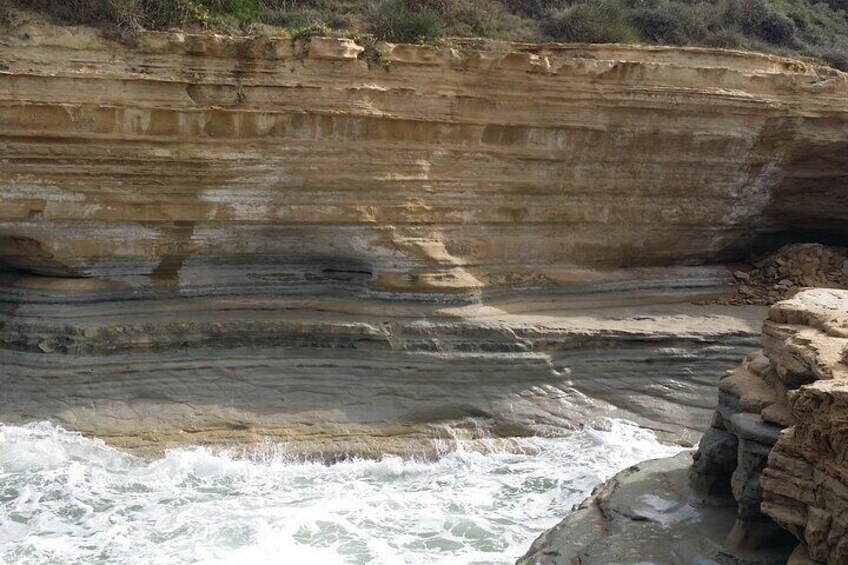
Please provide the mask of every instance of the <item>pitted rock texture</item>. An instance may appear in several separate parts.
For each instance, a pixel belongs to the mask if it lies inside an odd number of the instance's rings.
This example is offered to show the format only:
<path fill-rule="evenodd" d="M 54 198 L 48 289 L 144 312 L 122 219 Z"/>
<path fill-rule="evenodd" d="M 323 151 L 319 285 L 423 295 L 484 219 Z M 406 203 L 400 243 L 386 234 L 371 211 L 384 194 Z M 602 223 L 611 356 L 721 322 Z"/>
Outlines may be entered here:
<path fill-rule="evenodd" d="M 379 43 L 380 65 L 369 65 L 362 47 L 347 39 L 321 38 L 293 42 L 286 37 L 235 37 L 181 33 L 142 33 L 133 47 L 109 42 L 93 31 L 32 23 L 3 31 L 0 43 L 0 142 L 3 164 L 0 170 L 0 260 L 17 269 L 43 275 L 127 280 L 133 287 L 151 285 L 161 293 L 202 287 L 201 293 L 275 286 L 286 292 L 342 287 L 358 293 L 440 293 L 585 280 L 585 269 L 701 263 L 739 256 L 756 237 L 776 231 L 814 229 L 846 234 L 848 205 L 844 196 L 848 167 L 848 78 L 842 73 L 820 74 L 785 58 L 714 50 L 613 46 L 511 45 L 505 53 Z"/>
<path fill-rule="evenodd" d="M 825 289 L 806 290 L 772 307 L 763 326 L 763 351 L 749 355 L 740 368 L 728 372 L 719 385 L 719 404 L 710 429 L 703 438 L 693 466 L 693 484 L 703 493 L 714 493 L 730 487 L 737 502 L 736 523 L 726 542 L 729 546 L 751 548 L 769 547 L 782 537 L 776 525 L 790 532 L 803 543 L 793 559 L 810 558 L 833 565 L 848 562 L 848 457 L 848 436 L 845 432 L 848 393 L 848 291 Z"/>

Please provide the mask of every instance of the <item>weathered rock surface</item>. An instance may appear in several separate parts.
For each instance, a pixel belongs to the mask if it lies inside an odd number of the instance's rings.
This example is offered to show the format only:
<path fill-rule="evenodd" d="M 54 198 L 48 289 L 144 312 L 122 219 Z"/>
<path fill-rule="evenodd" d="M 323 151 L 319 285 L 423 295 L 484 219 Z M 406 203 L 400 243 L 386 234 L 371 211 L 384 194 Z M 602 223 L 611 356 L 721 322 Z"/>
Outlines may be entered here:
<path fill-rule="evenodd" d="M 848 290 L 810 289 L 771 307 L 763 326 L 763 349 L 747 356 L 741 366 L 726 373 L 719 385 L 719 401 L 709 430 L 703 435 L 686 479 L 687 454 L 671 460 L 657 460 L 623 473 L 604 485 L 560 525 L 541 536 L 520 563 L 529 565 L 611 563 L 788 563 L 795 565 L 825 563 L 832 565 L 848 563 L 848 432 Z"/>
<path fill-rule="evenodd" d="M 808 291 L 773 308 L 769 346 L 773 354 L 773 362 L 783 369 L 777 373 L 790 389 L 798 383 L 805 383 L 787 396 L 792 426 L 782 433 L 770 455 L 768 465 L 762 474 L 763 498 L 762 511 L 798 538 L 811 558 L 832 565 L 848 563 L 848 292 L 830 291 Z M 785 345 L 779 348 L 780 339 Z"/>
<path fill-rule="evenodd" d="M 704 437 L 693 468 L 694 482 L 704 492 L 714 492 L 729 483 L 738 505 L 736 524 L 726 543 L 732 547 L 767 548 L 787 530 L 803 543 L 793 559 L 810 558 L 834 565 L 848 562 L 848 457 L 848 436 L 845 431 L 848 397 L 848 291 L 817 289 L 805 291 L 772 307 L 763 327 L 763 351 L 749 355 L 740 368 L 730 372 L 720 381 L 719 404 L 710 430 Z"/>
<path fill-rule="evenodd" d="M 756 345 L 756 321 L 762 309 L 674 306 L 559 312 L 550 301 L 528 311 L 528 304 L 434 309 L 424 319 L 418 306 L 410 314 L 350 312 L 364 304 L 322 301 L 322 312 L 304 305 L 247 301 L 218 304 L 216 311 L 201 302 L 174 304 L 138 301 L 66 305 L 33 302 L 4 317 L 0 412 L 7 423 L 45 418 L 128 447 L 145 448 L 180 442 L 196 443 L 268 436 L 287 440 L 292 450 L 324 454 L 434 453 L 433 438 L 550 435 L 602 416 L 628 418 L 658 431 L 665 439 L 691 445 L 708 423 L 715 388 L 709 377 Z"/>
<path fill-rule="evenodd" d="M 687 444 L 707 425 L 713 374 L 753 346 L 755 309 L 673 306 L 717 291 L 730 272 L 707 264 L 736 257 L 777 233 L 846 232 L 845 174 L 848 169 L 848 80 L 844 74 L 822 74 L 782 58 L 713 50 L 611 46 L 511 45 L 502 52 L 381 44 L 375 47 L 335 38 L 230 37 L 173 32 L 140 34 L 133 47 L 109 41 L 94 31 L 32 23 L 0 31 L 0 296 L 0 421 L 47 419 L 133 447 L 273 435 L 322 453 L 416 451 L 432 437 L 485 433 L 503 436 L 552 432 L 603 415 L 630 417 Z"/>
<path fill-rule="evenodd" d="M 539 537 L 526 555 L 518 560 L 518 565 L 694 565 L 783 565 L 791 548 L 775 547 L 768 551 L 751 552 L 741 551 L 730 552 L 722 545 L 735 516 L 735 505 L 731 497 L 703 496 L 689 485 L 688 474 L 692 454 L 685 452 L 673 458 L 648 461 L 627 469 L 599 487 L 562 522 Z"/>
<path fill-rule="evenodd" d="M 144 33 L 132 47 L 106 41 L 91 29 L 59 28 L 35 23 L 2 32 L 0 43 L 0 117 L 3 166 L 0 170 L 0 256 L 6 264 L 30 273 L 67 277 L 101 277 L 139 289 L 195 295 L 320 290 L 366 294 L 463 291 L 592 280 L 590 269 L 702 263 L 737 257 L 759 236 L 781 230 L 817 230 L 846 234 L 848 205 L 844 196 L 848 166 L 848 74 L 819 74 L 794 61 L 763 55 L 701 49 L 611 46 L 513 45 L 507 53 L 383 44 L 367 58 L 350 39 L 314 38 L 306 44 L 281 37 L 231 37 L 177 33 Z M 375 56 L 389 67 L 368 65 Z"/>

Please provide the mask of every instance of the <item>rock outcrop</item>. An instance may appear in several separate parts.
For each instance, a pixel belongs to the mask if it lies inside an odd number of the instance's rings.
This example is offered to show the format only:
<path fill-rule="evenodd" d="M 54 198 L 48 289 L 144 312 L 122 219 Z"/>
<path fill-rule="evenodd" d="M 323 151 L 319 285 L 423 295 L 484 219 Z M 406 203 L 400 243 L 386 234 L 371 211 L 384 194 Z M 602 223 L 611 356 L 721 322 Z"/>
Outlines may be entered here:
<path fill-rule="evenodd" d="M 785 565 L 788 549 L 780 546 L 758 551 L 729 550 L 723 545 L 728 526 L 735 518 L 735 505 L 732 498 L 712 495 L 705 498 L 689 484 L 688 473 L 692 459 L 690 453 L 684 452 L 675 457 L 644 462 L 623 471 L 599 487 L 562 522 L 539 537 L 524 556 L 518 560 L 517 565 L 608 565 L 612 564 L 671 565 Z"/>
<path fill-rule="evenodd" d="M 798 554 L 808 553 L 812 559 L 834 565 L 848 562 L 848 292 L 818 291 L 805 293 L 776 307 L 771 317 L 774 321 L 769 337 L 780 379 L 793 391 L 788 397 L 790 427 L 782 432 L 769 457 L 768 464 L 761 476 L 763 495 L 762 511 L 792 533 L 803 543 Z"/>
<path fill-rule="evenodd" d="M 846 232 L 848 205 L 843 197 L 848 169 L 848 74 L 819 72 L 798 62 L 771 56 L 706 49 L 573 45 L 511 45 L 503 52 L 382 44 L 366 49 L 345 38 L 225 37 L 184 33 L 142 33 L 132 47 L 105 40 L 94 30 L 31 24 L 1 31 L 0 116 L 3 166 L 0 170 L 0 257 L 8 266 L 36 275 L 125 281 L 133 290 L 186 295 L 320 291 L 369 294 L 465 292 L 586 280 L 586 270 L 702 263 L 738 257 L 759 237 L 786 230 Z"/>
<path fill-rule="evenodd" d="M 534 312 L 526 303 L 433 310 L 424 319 L 417 307 L 410 315 L 350 312 L 351 303 L 323 301 L 321 313 L 294 303 L 254 301 L 230 302 L 215 311 L 199 300 L 185 305 L 125 301 L 96 304 L 57 305 L 48 301 L 20 307 L 13 316 L 5 315 L 1 337 L 7 349 L 0 358 L 0 419 L 8 423 L 47 419 L 125 447 L 147 450 L 171 444 L 273 438 L 287 441 L 291 451 L 333 457 L 342 454 L 435 454 L 440 447 L 432 439 L 553 435 L 599 417 L 627 418 L 652 428 L 668 440 L 692 445 L 708 422 L 715 388 L 708 376 L 756 345 L 756 322 L 761 310 L 677 306 L 603 309 L 590 312 L 557 311 L 553 302 L 540 303 Z"/>
<path fill-rule="evenodd" d="M 772 307 L 763 328 L 763 350 L 749 356 L 740 368 L 729 372 L 720 383 L 719 405 L 712 426 L 703 439 L 693 467 L 695 482 L 704 490 L 713 491 L 729 484 L 738 505 L 736 524 L 727 541 L 730 546 L 756 548 L 769 546 L 787 530 L 803 543 L 796 555 L 808 554 L 812 559 L 834 565 L 848 562 L 848 436 L 846 432 L 846 415 L 848 411 L 848 291 L 817 289 L 805 291 Z"/>
<path fill-rule="evenodd" d="M 707 425 L 713 384 L 705 376 L 752 348 L 759 309 L 677 305 L 719 291 L 730 272 L 714 265 L 783 234 L 845 234 L 848 206 L 843 198 L 848 161 L 848 78 L 778 57 L 705 49 L 575 45 L 512 45 L 490 50 L 383 44 L 363 45 L 340 38 L 235 37 L 186 33 L 141 33 L 130 46 L 107 39 L 93 29 L 56 27 L 32 21 L 0 34 L 0 421 L 47 419 L 133 447 L 272 435 L 323 453 L 419 452 L 429 439 L 454 435 L 552 433 L 600 414 L 630 417 L 687 444 Z"/>
<path fill-rule="evenodd" d="M 748 355 L 739 368 L 727 372 L 720 382 L 718 407 L 688 470 L 689 454 L 642 464 L 607 482 L 560 525 L 541 536 L 520 563 L 538 565 L 635 562 L 664 564 L 715 563 L 763 564 L 774 563 L 842 565 L 848 561 L 848 440 L 846 425 L 848 410 L 848 290 L 810 289 L 772 307 L 763 326 L 763 349 Z"/>

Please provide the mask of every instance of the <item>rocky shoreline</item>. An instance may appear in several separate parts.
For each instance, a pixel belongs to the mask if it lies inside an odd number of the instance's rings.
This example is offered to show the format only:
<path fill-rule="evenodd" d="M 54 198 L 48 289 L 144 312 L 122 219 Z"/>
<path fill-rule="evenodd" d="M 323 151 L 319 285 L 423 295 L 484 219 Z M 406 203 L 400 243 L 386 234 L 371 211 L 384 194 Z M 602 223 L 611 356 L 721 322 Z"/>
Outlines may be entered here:
<path fill-rule="evenodd" d="M 848 562 L 848 469 L 845 418 L 848 395 L 848 290 L 812 289 L 772 306 L 763 327 L 763 350 L 750 354 L 738 369 L 728 371 L 719 384 L 719 403 L 710 427 L 692 458 L 688 453 L 669 460 L 655 460 L 627 470 L 602 486 L 565 521 L 540 537 L 520 563 L 526 565 L 613 563 L 736 563 L 740 564 L 821 563 L 836 565 Z"/>
<path fill-rule="evenodd" d="M 142 32 L 127 46 L 89 28 L 58 27 L 31 16 L 0 30 L 0 422 L 48 420 L 145 455 L 183 444 L 233 445 L 270 439 L 283 441 L 297 454 L 331 459 L 359 455 L 437 456 L 440 441 L 555 435 L 609 416 L 630 419 L 678 445 L 694 446 L 705 428 L 690 484 L 684 456 L 627 471 L 602 489 L 561 527 L 538 541 L 526 563 L 603 563 L 654 558 L 657 562 L 773 563 L 778 540 L 800 539 L 801 553 L 831 565 L 848 563 L 844 366 L 845 294 L 835 290 L 805 291 L 769 309 L 761 353 L 755 353 L 764 306 L 811 284 L 845 284 L 844 251 L 809 245 L 794 259 L 738 269 L 739 262 L 792 241 L 844 241 L 848 234 L 848 75 L 783 58 L 715 49 L 605 45 L 509 44 L 492 47 L 373 44 L 335 37 L 222 36 L 210 33 Z M 659 542 L 670 528 L 685 537 L 709 530 L 705 545 L 679 547 Z M 715 416 L 716 375 L 745 358 L 721 383 Z"/>

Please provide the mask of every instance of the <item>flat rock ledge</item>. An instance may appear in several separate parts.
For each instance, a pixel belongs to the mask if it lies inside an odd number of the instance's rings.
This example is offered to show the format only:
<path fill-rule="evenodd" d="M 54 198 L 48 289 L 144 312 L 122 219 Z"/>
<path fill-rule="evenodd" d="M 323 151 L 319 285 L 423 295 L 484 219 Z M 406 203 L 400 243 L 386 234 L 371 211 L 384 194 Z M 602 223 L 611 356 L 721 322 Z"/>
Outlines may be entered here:
<path fill-rule="evenodd" d="M 736 504 L 730 496 L 703 496 L 692 488 L 688 478 L 693 453 L 686 451 L 674 457 L 648 461 L 626 469 L 599 487 L 563 521 L 537 539 L 525 556 L 518 560 L 518 565 L 600 565 L 623 564 L 689 565 L 694 564 L 750 565 L 783 564 L 793 547 L 786 546 L 758 552 L 744 551 L 731 552 L 722 545 L 731 528 L 736 514 Z"/>

